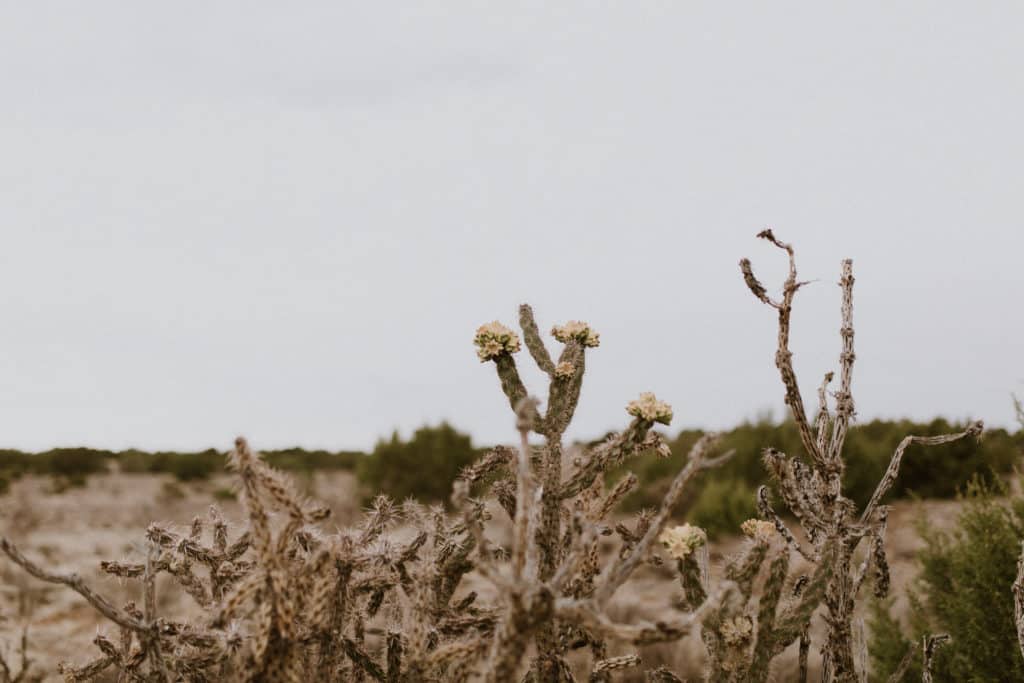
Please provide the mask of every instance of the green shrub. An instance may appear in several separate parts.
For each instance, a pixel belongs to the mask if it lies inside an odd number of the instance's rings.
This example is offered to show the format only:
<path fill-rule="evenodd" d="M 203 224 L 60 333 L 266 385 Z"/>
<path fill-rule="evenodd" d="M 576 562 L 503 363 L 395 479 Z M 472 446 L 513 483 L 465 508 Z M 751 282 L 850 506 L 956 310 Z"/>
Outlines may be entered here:
<path fill-rule="evenodd" d="M 151 472 L 152 460 L 152 454 L 134 449 L 129 449 L 118 453 L 116 458 L 119 468 L 122 473 L 129 473 L 138 474 Z"/>
<path fill-rule="evenodd" d="M 953 639 L 937 653 L 933 673 L 936 681 L 979 681 L 1024 680 L 1024 662 L 1017 642 L 1011 586 L 1016 576 L 1016 565 L 1024 532 L 1024 499 L 1005 500 L 1005 488 L 998 483 L 989 485 L 979 478 L 969 483 L 964 498 L 964 507 L 952 532 L 941 532 L 922 522 L 921 533 L 926 545 L 918 555 L 920 570 L 911 600 L 912 632 L 916 643 L 927 633 L 948 633 Z M 888 616 L 876 613 L 871 623 L 872 632 L 871 653 L 876 675 L 883 681 L 893 669 L 898 658 L 893 640 L 893 622 Z M 907 674 L 906 680 L 919 680 L 920 654 L 915 652 L 916 679 Z"/>
<path fill-rule="evenodd" d="M 197 452 L 162 452 L 150 453 L 133 449 L 120 452 L 116 457 L 122 472 L 133 473 L 170 473 L 180 480 L 185 481 L 206 479 L 213 474 L 224 470 L 225 459 L 223 454 L 213 449 Z M 265 451 L 261 455 L 266 462 L 279 469 L 304 472 L 322 470 L 354 469 L 358 460 L 364 455 L 360 452 L 348 451 L 331 452 L 322 450 L 309 451 L 299 448 Z"/>
<path fill-rule="evenodd" d="M 869 650 L 872 663 L 870 680 L 874 683 L 886 682 L 898 668 L 907 652 L 913 647 L 916 654 L 918 648 L 903 634 L 900 624 L 891 614 L 892 599 L 884 600 L 874 599 L 869 603 L 870 613 L 870 631 Z M 920 681 L 922 677 L 921 658 L 918 653 L 905 673 L 903 681 Z"/>
<path fill-rule="evenodd" d="M 974 477 L 991 484 L 1000 473 L 1008 473 L 1020 457 L 1024 439 L 1024 431 L 1011 434 L 1002 428 L 986 431 L 982 440 L 963 439 L 949 444 L 927 447 L 913 445 L 907 450 L 899 476 L 890 494 L 891 499 L 905 497 L 912 493 L 922 497 L 953 497 Z M 844 479 L 845 493 L 861 507 L 868 501 L 900 441 L 907 435 L 936 435 L 958 431 L 962 426 L 938 418 L 928 423 L 876 420 L 851 427 L 845 446 L 847 467 Z M 735 449 L 736 455 L 710 476 L 727 490 L 744 486 L 754 491 L 765 481 L 766 474 L 761 461 L 763 450 L 768 444 L 794 457 L 804 452 L 794 424 L 790 421 L 775 423 L 766 417 L 722 433 L 722 449 Z M 625 463 L 608 477 L 612 482 L 626 470 L 636 472 L 641 485 L 624 503 L 624 509 L 633 510 L 656 505 L 671 475 L 682 466 L 684 455 L 703 432 L 699 430 L 683 430 L 672 442 L 672 456 L 664 460 L 652 453 L 641 455 Z M 678 512 L 682 513 L 695 502 L 683 500 Z M 725 487 L 724 482 L 736 482 Z"/>
<path fill-rule="evenodd" d="M 357 476 L 367 495 L 367 499 L 381 492 L 397 500 L 413 497 L 421 501 L 447 501 L 450 495 L 452 484 L 462 468 L 474 460 L 480 451 L 473 448 L 470 437 L 459 432 L 446 422 L 436 427 L 424 427 L 417 430 L 409 441 L 402 441 L 396 432 L 389 440 L 379 441 L 371 454 L 362 458 L 357 468 Z"/>
<path fill-rule="evenodd" d="M 107 471 L 108 462 L 114 455 L 111 451 L 99 450 L 87 448 L 59 448 L 36 454 L 33 458 L 32 463 L 36 472 L 74 479 L 76 483 L 82 481 L 89 475 Z"/>
<path fill-rule="evenodd" d="M 224 456 L 213 448 L 208 450 L 196 453 L 158 452 L 153 454 L 150 471 L 171 473 L 178 481 L 190 481 L 208 479 L 213 473 L 223 470 L 224 464 Z"/>
<path fill-rule="evenodd" d="M 285 449 L 262 452 L 263 459 L 274 468 L 297 471 L 332 470 L 353 470 L 366 454 L 356 451 L 347 451 L 331 452 L 323 450 L 308 451 L 300 448 Z"/>
<path fill-rule="evenodd" d="M 710 538 L 716 538 L 722 534 L 737 533 L 742 523 L 746 520 L 756 516 L 755 491 L 741 480 L 735 479 L 724 480 L 712 477 L 705 482 L 688 514 L 688 518 L 692 523 L 705 529 Z"/>

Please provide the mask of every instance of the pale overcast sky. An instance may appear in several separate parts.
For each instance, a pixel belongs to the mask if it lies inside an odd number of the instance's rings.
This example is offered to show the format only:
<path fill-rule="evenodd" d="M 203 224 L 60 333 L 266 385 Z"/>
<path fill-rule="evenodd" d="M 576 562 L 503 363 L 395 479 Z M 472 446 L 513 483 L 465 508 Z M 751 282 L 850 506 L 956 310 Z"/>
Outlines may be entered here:
<path fill-rule="evenodd" d="M 775 315 L 745 290 L 736 262 L 746 255 L 775 290 L 785 272 L 782 255 L 753 236 L 767 225 L 796 246 L 803 278 L 817 281 L 798 294 L 792 343 L 807 397 L 838 357 L 840 259 L 854 258 L 857 364 L 854 387 L 860 417 L 979 417 L 994 425 L 1012 425 L 1011 392 L 1024 390 L 1024 319 L 1018 297 L 1024 286 L 1024 4 L 1018 2 L 658 3 L 10 2 L 0 7 L 0 286 L 4 292 L 0 338 L 0 446 L 39 449 L 60 445 L 160 448 L 228 447 L 237 432 L 263 447 L 370 448 L 377 437 L 446 418 L 484 443 L 513 439 L 513 424 L 492 367 L 477 362 L 471 342 L 475 327 L 494 318 L 513 324 L 520 301 L 533 303 L 542 328 L 579 317 L 603 335 L 593 352 L 573 436 L 589 437 L 626 424 L 625 403 L 649 389 L 674 405 L 678 426 L 726 427 L 770 409 L 780 416 L 783 393 L 774 367 Z M 533 391 L 547 395 L 533 371 Z"/>

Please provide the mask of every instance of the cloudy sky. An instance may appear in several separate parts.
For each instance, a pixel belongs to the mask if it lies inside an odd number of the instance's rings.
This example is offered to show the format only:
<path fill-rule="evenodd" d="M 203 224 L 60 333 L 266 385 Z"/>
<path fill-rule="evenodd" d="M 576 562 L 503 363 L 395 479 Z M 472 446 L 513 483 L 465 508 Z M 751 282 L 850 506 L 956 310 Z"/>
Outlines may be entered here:
<path fill-rule="evenodd" d="M 784 277 L 784 258 L 753 235 L 768 225 L 797 248 L 802 278 L 815 281 L 798 294 L 792 348 L 808 394 L 839 355 L 839 260 L 854 258 L 857 365 L 854 387 L 860 417 L 981 417 L 994 426 L 1012 424 L 1011 391 L 1024 391 L 1024 269 L 1024 48 L 1021 3 L 580 3 L 32 3 L 5 3 L 0 10 L 0 289 L 0 446 L 38 449 L 61 445 L 161 448 L 227 447 L 238 432 L 264 447 L 368 448 L 381 435 L 446 418 L 484 443 L 511 439 L 512 421 L 491 366 L 478 363 L 470 341 L 478 324 L 495 318 L 512 324 L 520 301 L 533 303 L 542 326 L 583 318 L 600 331 L 573 435 L 591 436 L 625 424 L 624 404 L 649 389 L 675 406 L 677 426 L 725 427 L 770 410 L 781 415 L 782 392 L 773 362 L 776 317 L 745 290 L 736 263 L 746 255 L 774 289 Z M 546 393 L 535 371 L 527 375 L 535 392 Z"/>

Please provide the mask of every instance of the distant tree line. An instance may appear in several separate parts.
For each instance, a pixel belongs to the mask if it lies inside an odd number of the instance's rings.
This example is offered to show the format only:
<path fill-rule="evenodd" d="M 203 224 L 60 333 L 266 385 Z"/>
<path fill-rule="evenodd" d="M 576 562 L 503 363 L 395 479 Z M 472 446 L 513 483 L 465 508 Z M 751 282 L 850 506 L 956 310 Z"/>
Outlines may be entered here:
<path fill-rule="evenodd" d="M 80 447 L 54 449 L 33 453 L 10 449 L 0 449 L 0 490 L 6 490 L 11 480 L 27 474 L 56 476 L 71 485 L 83 485 L 88 476 L 117 470 L 126 473 L 167 473 L 182 481 L 204 479 L 225 469 L 225 454 L 213 449 L 193 452 L 160 451 L 150 452 L 134 449 L 118 451 Z M 352 470 L 365 453 L 354 451 L 335 452 L 291 448 L 263 452 L 264 458 L 276 467 L 288 470 Z"/>
<path fill-rule="evenodd" d="M 721 531 L 734 529 L 746 519 L 756 516 L 754 500 L 757 487 L 767 480 L 761 459 L 764 448 L 770 445 L 790 455 L 801 455 L 802 447 L 796 426 L 790 421 L 780 423 L 763 419 L 745 423 L 723 434 L 722 449 L 735 449 L 736 455 L 728 462 L 707 475 L 703 486 L 692 487 L 695 495 L 683 501 L 678 512 L 713 535 Z M 929 447 L 911 446 L 904 457 L 900 473 L 889 498 L 902 498 L 912 495 L 924 498 L 949 498 L 955 496 L 974 478 L 983 483 L 992 483 L 1001 475 L 1009 473 L 1019 462 L 1024 444 L 1024 431 L 1010 432 L 1004 429 L 988 429 L 980 440 L 961 440 L 945 445 Z M 852 427 L 846 442 L 846 495 L 862 506 L 867 502 L 901 439 L 908 434 L 927 436 L 953 432 L 963 428 L 966 423 L 951 423 L 942 418 L 925 423 L 902 420 L 872 420 Z M 663 460 L 650 453 L 621 466 L 636 473 L 642 484 L 625 503 L 626 510 L 654 506 L 661 497 L 690 447 L 705 432 L 698 430 L 684 430 L 673 440 L 672 457 Z"/>
<path fill-rule="evenodd" d="M 371 452 L 288 449 L 265 451 L 261 455 L 275 467 L 291 471 L 350 470 L 357 474 L 364 500 L 381 491 L 398 500 L 411 496 L 425 502 L 446 502 L 457 473 L 487 449 L 473 445 L 471 437 L 447 423 L 418 429 L 406 440 L 397 433 L 379 441 Z M 760 455 L 769 444 L 791 455 L 802 453 L 799 436 L 793 423 L 764 419 L 744 423 L 723 434 L 723 449 L 736 449 L 736 456 L 707 476 L 703 486 L 693 487 L 697 495 L 682 502 L 677 512 L 713 533 L 733 528 L 754 515 L 755 488 L 766 479 Z M 974 477 L 987 484 L 1013 469 L 1024 447 L 1024 430 L 1013 433 L 1003 429 L 990 429 L 980 441 L 965 440 L 930 448 L 910 447 L 891 497 L 949 498 L 955 495 Z M 58 448 L 36 454 L 0 448 L 0 485 L 22 474 L 52 475 L 80 484 L 90 475 L 115 470 L 127 473 L 167 473 L 183 481 L 203 479 L 224 470 L 224 454 L 212 449 L 195 452 L 147 452 L 135 449 L 118 451 L 84 448 Z M 904 420 L 874 420 L 853 427 L 846 442 L 848 495 L 861 506 L 866 502 L 900 440 L 907 434 L 932 435 L 956 431 L 960 426 L 938 418 L 925 424 Z M 684 430 L 674 438 L 671 458 L 660 458 L 650 452 L 626 462 L 609 476 L 613 480 L 627 470 L 637 473 L 641 484 L 625 503 L 628 510 L 657 504 L 690 447 L 704 432 L 700 430 Z"/>

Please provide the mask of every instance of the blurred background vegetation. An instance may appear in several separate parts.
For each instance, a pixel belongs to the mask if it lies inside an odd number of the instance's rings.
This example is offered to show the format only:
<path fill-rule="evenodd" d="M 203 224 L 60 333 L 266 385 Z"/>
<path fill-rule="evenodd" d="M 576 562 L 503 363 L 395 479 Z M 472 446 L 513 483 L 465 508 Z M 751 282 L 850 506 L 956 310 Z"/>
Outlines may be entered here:
<path fill-rule="evenodd" d="M 938 650 L 934 667 L 934 681 L 946 683 L 969 681 L 1024 681 L 1024 661 L 1017 639 L 1011 590 L 1017 571 L 1017 563 L 1024 537 L 1024 497 L 1008 495 L 1007 487 L 999 482 L 988 483 L 976 478 L 968 484 L 962 496 L 963 506 L 953 529 L 943 532 L 930 525 L 926 517 L 919 519 L 919 531 L 926 546 L 916 555 L 918 573 L 909 590 L 909 613 L 902 624 L 891 612 L 893 599 L 875 602 L 871 608 L 869 652 L 872 660 L 872 681 L 920 681 L 922 674 L 921 642 L 924 635 L 942 633 L 952 636 L 948 644 Z M 913 658 L 903 678 L 890 679 L 907 653 Z"/>
<path fill-rule="evenodd" d="M 758 486 L 769 481 L 761 462 L 761 453 L 769 445 L 791 456 L 801 456 L 803 452 L 796 426 L 790 421 L 778 422 L 763 418 L 744 423 L 722 435 L 722 450 L 735 449 L 736 455 L 724 465 L 703 475 L 705 481 L 688 489 L 692 494 L 682 501 L 677 512 L 707 530 L 712 537 L 722 532 L 734 533 L 739 523 L 755 515 L 754 495 Z M 1011 433 L 1004 429 L 986 430 L 981 441 L 967 439 L 936 447 L 911 446 L 904 456 L 899 477 L 887 499 L 902 498 L 912 494 L 922 498 L 953 498 L 974 478 L 983 483 L 990 483 L 1013 470 L 1024 447 L 1024 430 Z M 851 427 L 845 446 L 846 462 L 845 493 L 861 507 L 866 503 L 884 472 L 898 443 L 907 435 L 938 435 L 962 430 L 968 422 L 950 423 L 942 418 L 926 423 L 917 423 L 906 420 L 876 420 Z M 621 469 L 635 472 L 643 484 L 624 503 L 624 509 L 655 507 L 669 485 L 672 476 L 681 467 L 690 448 L 704 432 L 697 430 L 683 430 L 672 442 L 672 456 L 664 460 L 649 453 L 624 464 Z"/>
<path fill-rule="evenodd" d="M 413 496 L 425 502 L 447 502 L 452 482 L 460 470 L 486 449 L 474 445 L 470 436 L 445 423 L 423 427 L 404 440 L 397 432 L 377 443 L 371 452 L 308 450 L 294 448 L 262 452 L 272 465 L 293 472 L 307 473 L 322 470 L 350 470 L 357 476 L 364 500 L 380 491 L 398 500 Z M 760 460 L 763 449 L 770 446 L 797 457 L 802 451 L 794 424 L 764 418 L 744 423 L 723 434 L 721 449 L 735 449 L 736 455 L 722 467 L 705 474 L 702 485 L 689 487 L 693 494 L 681 502 L 676 514 L 706 528 L 711 536 L 736 530 L 742 521 L 754 515 L 754 491 L 768 479 Z M 211 449 L 198 452 L 147 452 L 139 450 L 111 451 L 86 448 L 62 448 L 36 453 L 0 449 L 0 492 L 22 474 L 49 475 L 63 486 L 82 485 L 90 475 L 111 471 L 126 473 L 167 473 L 182 481 L 201 480 L 224 470 L 225 454 Z M 1024 431 L 991 430 L 980 441 L 964 440 L 937 447 L 911 446 L 904 459 L 901 474 L 889 497 L 953 498 L 973 479 L 986 486 L 1013 470 L 1024 446 Z M 904 420 L 876 420 L 853 427 L 847 440 L 847 494 L 862 506 L 883 474 L 898 443 L 907 434 L 934 435 L 960 430 L 964 425 L 939 419 L 923 424 Z M 614 481 L 628 470 L 636 473 L 641 484 L 623 505 L 628 512 L 656 506 L 695 441 L 704 433 L 699 430 L 682 430 L 672 441 L 673 456 L 661 459 L 651 452 L 629 460 L 608 476 Z"/>

